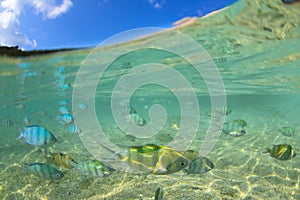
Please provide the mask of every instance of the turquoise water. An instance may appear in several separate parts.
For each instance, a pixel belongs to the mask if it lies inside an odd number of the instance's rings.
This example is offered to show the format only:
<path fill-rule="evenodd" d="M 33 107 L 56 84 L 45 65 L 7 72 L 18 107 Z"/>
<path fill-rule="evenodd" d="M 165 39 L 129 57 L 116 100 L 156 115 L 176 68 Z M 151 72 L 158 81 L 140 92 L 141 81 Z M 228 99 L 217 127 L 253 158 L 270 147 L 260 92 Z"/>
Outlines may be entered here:
<path fill-rule="evenodd" d="M 1 119 L 10 119 L 14 125 L 1 124 L 1 177 L 0 188 L 1 199 L 67 199 L 71 198 L 80 199 L 99 199 L 103 198 L 112 199 L 152 199 L 158 186 L 164 188 L 166 198 L 175 199 L 213 198 L 230 199 L 240 198 L 245 199 L 263 199 L 267 197 L 274 199 L 278 197 L 295 199 L 299 198 L 299 156 L 287 161 L 279 161 L 262 152 L 267 148 L 271 148 L 273 144 L 284 143 L 290 144 L 299 152 L 299 103 L 300 97 L 298 90 L 299 82 L 293 79 L 297 72 L 294 66 L 299 60 L 276 67 L 261 68 L 259 74 L 246 79 L 247 74 L 253 74 L 245 66 L 242 75 L 230 61 L 217 63 L 223 78 L 227 94 L 227 105 L 233 112 L 226 117 L 226 121 L 243 118 L 248 123 L 246 135 L 234 138 L 222 134 L 213 150 L 207 155 L 214 163 L 216 167 L 210 172 L 194 176 L 184 175 L 180 172 L 176 174 L 165 176 L 126 173 L 122 172 L 116 172 L 107 177 L 101 178 L 89 177 L 75 171 L 63 169 L 66 175 L 62 180 L 52 182 L 23 172 L 21 168 L 21 164 L 35 162 L 47 162 L 44 154 L 40 150 L 16 140 L 19 135 L 19 128 L 26 126 L 24 117 L 28 116 L 31 125 L 36 124 L 46 127 L 57 136 L 58 142 L 49 149 L 67 153 L 77 160 L 81 160 L 93 158 L 85 148 L 77 134 L 70 133 L 66 130 L 68 126 L 61 123 L 57 119 L 62 100 L 68 100 L 66 106 L 71 112 L 72 108 L 72 89 L 77 70 L 89 51 L 82 51 L 19 59 L 3 58 L 1 62 Z M 108 113 L 111 108 L 109 94 L 114 82 L 113 77 L 118 77 L 124 74 L 124 68 L 114 70 L 115 75 L 111 75 L 105 85 L 108 89 L 103 92 L 97 89 L 96 96 L 97 117 L 111 141 L 121 145 L 132 145 L 148 143 L 165 144 L 176 134 L 176 130 L 172 129 L 172 122 L 180 121 L 180 109 L 175 96 L 164 88 L 153 86 L 144 87 L 134 95 L 130 104 L 149 121 L 148 110 L 153 104 L 160 104 L 165 107 L 168 116 L 165 126 L 155 137 L 144 139 L 133 139 L 122 132 L 113 121 L 112 115 Z M 200 109 L 200 116 L 199 129 L 193 143 L 190 148 L 197 149 L 201 146 L 208 127 L 209 118 L 207 114 L 210 110 L 210 97 L 205 94 L 205 85 L 197 97 Z M 235 65 L 249 66 L 253 61 L 260 62 L 260 55 L 254 55 L 243 59 L 239 58 Z M 293 137 L 286 137 L 277 130 L 284 126 L 291 126 L 297 131 Z M 279 82 L 273 81 L 274 77 L 286 77 Z M 158 91 L 158 95 L 153 94 Z"/>
<path fill-rule="evenodd" d="M 247 123 L 246 134 L 239 137 L 231 137 L 223 133 L 215 139 L 211 151 L 204 154 L 214 163 L 215 168 L 208 172 L 194 175 L 185 175 L 182 171 L 168 175 L 130 173 L 118 170 L 106 177 L 94 177 L 83 174 L 73 169 L 66 169 L 51 163 L 66 174 L 61 180 L 50 181 L 22 171 L 22 165 L 26 163 L 39 162 L 49 163 L 42 148 L 36 148 L 16 140 L 22 128 L 28 125 L 41 125 L 50 130 L 57 138 L 58 142 L 46 148 L 48 152 L 62 152 L 68 154 L 77 161 L 95 158 L 95 152 L 104 151 L 101 147 L 83 143 L 81 139 L 87 135 L 96 135 L 95 141 L 103 141 L 92 123 L 93 119 L 83 114 L 95 108 L 95 118 L 102 128 L 110 142 L 123 146 L 139 145 L 152 143 L 166 145 L 175 138 L 178 133 L 177 126 L 183 126 L 187 132 L 194 127 L 184 127 L 185 123 L 180 124 L 183 113 L 180 106 L 199 112 L 199 118 L 187 114 L 187 123 L 197 124 L 198 128 L 194 137 L 184 133 L 177 143 L 178 148 L 186 142 L 192 142 L 187 148 L 202 152 L 211 119 L 210 114 L 214 96 L 210 95 L 205 77 L 201 76 L 187 59 L 161 49 L 146 48 L 120 56 L 111 63 L 100 80 L 96 82 L 94 104 L 90 104 L 91 98 L 86 90 L 75 102 L 73 92 L 81 86 L 76 84 L 78 74 L 85 74 L 87 89 L 92 85 L 94 71 L 79 71 L 84 63 L 88 63 L 86 59 L 92 49 L 90 49 L 23 58 L 0 57 L 0 139 L 0 199 L 153 199 L 158 187 L 164 189 L 164 199 L 300 199 L 299 179 L 300 175 L 300 162 L 299 155 L 287 161 L 278 160 L 263 152 L 277 144 L 290 144 L 298 155 L 300 136 L 299 118 L 300 108 L 300 60 L 299 17 L 295 19 L 297 4 L 293 7 L 279 7 L 281 1 L 247 4 L 242 1 L 233 8 L 220 13 L 209 19 L 205 18 L 178 30 L 195 39 L 207 52 L 219 71 L 225 87 L 226 95 L 226 104 L 233 112 L 225 116 L 225 122 L 243 118 Z M 125 101 L 127 93 L 115 88 L 119 80 L 130 72 L 147 63 L 160 63 L 176 70 L 189 81 L 193 90 L 184 86 L 172 90 L 157 84 L 142 85 L 131 96 L 128 106 Z M 116 122 L 111 107 L 116 108 L 120 118 L 126 118 L 122 111 L 131 105 L 148 123 L 158 123 L 158 129 L 153 133 L 146 128 L 141 137 L 134 132 L 121 129 Z M 109 56 L 99 60 L 91 60 L 94 66 L 105 64 L 120 50 L 139 44 L 143 46 L 152 38 L 113 47 L 108 47 L 93 51 Z M 180 41 L 174 40 L 174 43 L 166 43 L 176 49 L 181 49 L 190 58 L 197 58 L 201 64 L 211 63 L 210 59 L 197 53 Z M 157 80 L 172 81 L 171 76 L 163 69 L 147 66 L 142 77 L 138 81 L 156 74 Z M 61 110 L 67 108 L 74 117 L 74 122 L 70 124 L 63 123 L 59 118 Z M 177 94 L 187 97 L 190 91 L 195 91 L 198 109 L 189 97 L 184 103 L 179 101 Z M 159 113 L 158 119 L 151 115 L 151 107 L 158 104 L 162 106 L 166 115 Z M 279 132 L 280 127 L 293 127 L 295 134 L 289 137 Z M 271 17 L 256 23 L 259 18 L 255 14 L 258 6 L 262 9 L 259 16 L 264 16 L 264 10 Z M 79 126 L 79 133 L 70 132 L 68 128 L 74 125 Z M 116 104 L 111 103 L 111 94 L 119 94 Z M 171 38 L 176 36 L 167 34 L 153 38 Z M 89 145 L 95 148 L 86 150 Z M 162 44 L 169 40 L 162 40 Z M 274 30 L 266 33 L 265 30 Z M 123 84 L 125 88 L 129 85 Z"/>

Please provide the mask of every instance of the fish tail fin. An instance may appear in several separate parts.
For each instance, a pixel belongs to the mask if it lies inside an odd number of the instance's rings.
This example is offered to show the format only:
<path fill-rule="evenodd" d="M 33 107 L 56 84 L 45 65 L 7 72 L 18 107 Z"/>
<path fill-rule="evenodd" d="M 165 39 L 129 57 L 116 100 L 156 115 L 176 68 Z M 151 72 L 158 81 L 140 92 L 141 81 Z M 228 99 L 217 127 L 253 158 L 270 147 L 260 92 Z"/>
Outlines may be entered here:
<path fill-rule="evenodd" d="M 268 148 L 267 147 L 263 153 L 270 153 L 271 151 L 272 150 Z"/>
<path fill-rule="evenodd" d="M 137 114 L 136 110 L 132 107 L 130 105 L 128 112 L 129 110 L 129 114 Z"/>
<path fill-rule="evenodd" d="M 69 160 L 68 159 L 68 164 L 72 166 L 72 168 L 76 168 L 77 167 L 78 169 L 78 162 L 77 162 L 73 159 Z"/>
<path fill-rule="evenodd" d="M 73 161 L 69 160 L 68 162 L 72 167 L 73 168 L 78 169 L 79 167 L 78 163 L 76 161 L 72 160 Z"/>
<path fill-rule="evenodd" d="M 18 140 L 24 137 L 24 133 L 21 128 L 19 128 L 20 132 L 20 134 L 18 138 L 16 139 Z"/>
<path fill-rule="evenodd" d="M 22 166 L 22 170 L 25 172 L 29 172 L 29 165 L 27 164 L 23 164 Z"/>

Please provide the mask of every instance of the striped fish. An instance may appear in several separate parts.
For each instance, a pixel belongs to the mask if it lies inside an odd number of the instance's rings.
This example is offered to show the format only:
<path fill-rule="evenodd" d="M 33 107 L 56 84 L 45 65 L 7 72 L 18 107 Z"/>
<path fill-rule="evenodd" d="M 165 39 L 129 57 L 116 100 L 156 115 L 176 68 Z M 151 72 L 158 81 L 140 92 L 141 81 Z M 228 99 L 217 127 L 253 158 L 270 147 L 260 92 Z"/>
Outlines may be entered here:
<path fill-rule="evenodd" d="M 209 171 L 214 168 L 214 165 L 208 158 L 204 157 L 199 157 L 193 160 L 192 160 L 188 168 L 184 170 L 186 174 L 193 174 L 204 173 Z"/>
<path fill-rule="evenodd" d="M 296 154 L 294 150 L 291 145 L 287 144 L 277 144 L 279 145 L 274 145 L 272 149 L 267 149 L 265 153 L 270 153 L 271 156 L 277 159 L 282 160 L 287 160 L 291 159 L 296 156 Z"/>
<path fill-rule="evenodd" d="M 73 134 L 77 134 L 81 133 L 81 129 L 79 129 L 76 125 L 72 125 L 70 126 L 65 130 L 68 132 Z"/>
<path fill-rule="evenodd" d="M 84 160 L 86 161 L 78 162 L 80 163 L 74 165 L 74 167 L 84 173 L 84 174 L 93 176 L 98 177 L 103 177 L 111 174 L 115 169 L 100 161 L 96 160 Z"/>
<path fill-rule="evenodd" d="M 22 165 L 24 166 L 22 167 L 25 172 L 29 172 L 37 176 L 42 178 L 54 180 L 55 179 L 59 179 L 63 177 L 65 175 L 61 171 L 55 168 L 50 165 L 43 163 L 36 162 L 34 163 Z"/>
<path fill-rule="evenodd" d="M 34 126 L 26 126 L 17 139 L 23 139 L 26 144 L 28 144 L 36 146 L 40 146 L 50 144 L 57 142 L 57 140 L 55 136 L 49 131 L 45 128 L 41 126 L 37 125 L 32 125 Z"/>
<path fill-rule="evenodd" d="M 59 115 L 57 119 L 61 121 L 66 124 L 70 124 L 74 122 L 74 120 L 73 116 L 69 113 L 63 113 L 65 114 L 61 114 L 60 117 Z"/>
<path fill-rule="evenodd" d="M 241 136 L 245 134 L 246 134 L 246 130 L 243 128 L 248 125 L 247 124 L 246 121 L 245 121 L 241 119 L 238 119 L 233 121 L 224 123 L 222 131 L 226 134 L 230 136 L 235 137 Z"/>
<path fill-rule="evenodd" d="M 140 115 L 131 107 L 127 108 L 125 107 L 123 111 L 126 115 L 128 114 L 128 116 L 125 117 L 129 120 L 127 121 L 129 121 L 139 126 L 144 126 L 146 124 L 146 120 Z"/>
<path fill-rule="evenodd" d="M 5 118 L 1 119 L 1 124 L 6 127 L 12 127 L 13 125 L 13 121 L 8 118 Z"/>
<path fill-rule="evenodd" d="M 284 135 L 290 137 L 290 136 L 294 136 L 295 134 L 295 130 L 291 127 L 282 127 L 282 128 L 278 130 Z"/>
<path fill-rule="evenodd" d="M 233 121 L 235 123 L 241 127 L 243 128 L 247 126 L 247 124 L 245 120 L 241 119 L 237 119 Z"/>
<path fill-rule="evenodd" d="M 213 109 L 212 113 L 208 113 L 208 116 L 211 116 L 215 118 L 219 118 L 230 114 L 232 111 L 231 109 L 225 106 L 221 106 L 223 107 L 220 107 Z"/>
<path fill-rule="evenodd" d="M 75 165 L 78 163 L 72 158 L 68 155 L 60 152 L 49 152 L 47 156 L 54 162 L 59 165 L 64 167 L 70 169 Z"/>

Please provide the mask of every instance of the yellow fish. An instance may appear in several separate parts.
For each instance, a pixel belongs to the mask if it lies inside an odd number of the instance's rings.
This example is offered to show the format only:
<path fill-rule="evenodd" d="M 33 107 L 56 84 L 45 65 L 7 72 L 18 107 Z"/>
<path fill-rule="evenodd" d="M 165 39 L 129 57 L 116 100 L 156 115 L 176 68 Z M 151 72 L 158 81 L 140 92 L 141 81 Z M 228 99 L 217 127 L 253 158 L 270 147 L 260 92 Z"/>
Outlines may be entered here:
<path fill-rule="evenodd" d="M 296 156 L 296 154 L 294 150 L 291 145 L 287 144 L 280 144 L 278 145 L 274 145 L 272 149 L 266 149 L 268 150 L 264 153 L 270 153 L 271 156 L 277 159 L 282 160 L 287 160 L 291 159 Z"/>
<path fill-rule="evenodd" d="M 60 152 L 56 152 L 54 153 L 49 153 L 48 157 L 54 162 L 57 164 L 69 169 L 73 168 L 74 164 L 77 164 L 77 162 L 72 158 L 68 155 Z"/>
<path fill-rule="evenodd" d="M 121 155 L 118 153 L 103 146 L 106 149 L 116 154 L 120 160 L 126 162 L 131 168 L 141 172 L 157 174 L 161 175 L 164 174 L 169 174 L 177 172 L 185 168 L 189 165 L 189 160 L 180 153 L 174 149 L 166 146 L 162 146 L 153 144 L 146 144 L 148 145 L 136 146 L 128 147 L 126 156 Z"/>

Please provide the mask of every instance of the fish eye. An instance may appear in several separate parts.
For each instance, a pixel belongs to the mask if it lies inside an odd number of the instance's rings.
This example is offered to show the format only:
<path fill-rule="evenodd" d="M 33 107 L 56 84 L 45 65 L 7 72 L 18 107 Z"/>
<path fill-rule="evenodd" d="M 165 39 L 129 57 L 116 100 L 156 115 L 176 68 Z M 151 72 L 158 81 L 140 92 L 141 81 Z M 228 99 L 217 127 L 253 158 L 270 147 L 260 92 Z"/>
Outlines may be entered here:
<path fill-rule="evenodd" d="M 183 160 L 181 163 L 180 161 L 180 166 L 182 166 L 182 167 L 186 165 L 186 164 Z"/>
<path fill-rule="evenodd" d="M 59 178 L 62 176 L 60 174 L 56 174 L 56 177 Z"/>

